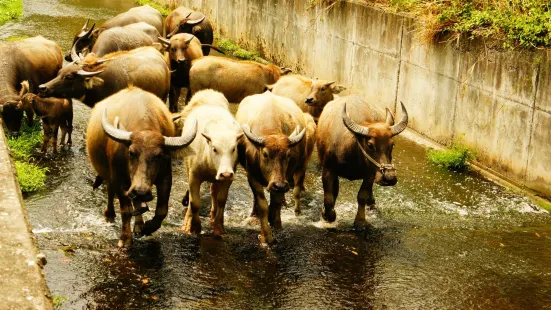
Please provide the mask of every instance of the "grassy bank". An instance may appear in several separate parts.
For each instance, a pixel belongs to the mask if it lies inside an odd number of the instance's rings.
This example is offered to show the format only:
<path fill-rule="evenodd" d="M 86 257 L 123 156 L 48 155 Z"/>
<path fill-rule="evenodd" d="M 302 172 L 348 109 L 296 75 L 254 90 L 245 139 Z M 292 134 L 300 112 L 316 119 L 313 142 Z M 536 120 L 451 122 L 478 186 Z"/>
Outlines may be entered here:
<path fill-rule="evenodd" d="M 259 56 L 258 52 L 254 51 L 249 51 L 243 48 L 236 43 L 230 40 L 225 39 L 221 39 L 217 37 L 216 40 L 217 47 L 221 49 L 228 56 L 243 60 L 249 60 L 259 62 L 264 64 L 269 63 Z"/>
<path fill-rule="evenodd" d="M 160 4 L 153 0 L 134 0 L 134 2 L 140 5 L 148 5 L 158 10 L 163 16 L 167 16 L 170 14 L 171 10 L 167 6 Z"/>
<path fill-rule="evenodd" d="M 13 19 L 15 19 L 21 16 L 23 12 L 23 1 L 21 0 L 0 0 L 0 25 L 1 25 Z"/>
<path fill-rule="evenodd" d="M 546 0 L 415 0 L 355 0 L 363 3 L 398 12 L 409 12 L 421 20 L 422 24 L 420 28 L 421 36 L 426 42 L 449 35 L 452 40 L 462 35 L 471 38 L 490 38 L 497 41 L 503 48 L 551 48 L 551 1 Z M 345 0 L 308 0 L 312 6 L 320 4 L 329 5 Z"/>
<path fill-rule="evenodd" d="M 465 146 L 459 144 L 455 144 L 449 149 L 441 150 L 427 149 L 427 154 L 430 161 L 435 164 L 453 171 L 464 171 L 469 169 L 468 162 L 475 158 L 474 153 L 470 149 Z"/>
<path fill-rule="evenodd" d="M 23 193 L 29 193 L 38 190 L 45 185 L 47 168 L 42 168 L 35 164 L 33 156 L 36 147 L 41 143 L 43 138 L 40 122 L 35 120 L 34 125 L 29 128 L 24 122 L 21 136 L 14 138 L 8 138 L 8 145 L 15 160 L 15 164 L 18 176 L 18 180 Z"/>

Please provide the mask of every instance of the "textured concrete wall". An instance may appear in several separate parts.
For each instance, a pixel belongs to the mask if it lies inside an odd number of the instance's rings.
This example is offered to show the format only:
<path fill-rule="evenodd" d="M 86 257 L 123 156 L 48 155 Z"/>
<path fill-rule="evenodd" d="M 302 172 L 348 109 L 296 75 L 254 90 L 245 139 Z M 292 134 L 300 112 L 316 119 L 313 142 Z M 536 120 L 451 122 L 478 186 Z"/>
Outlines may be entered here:
<path fill-rule="evenodd" d="M 37 256 L 38 252 L 28 221 L 14 167 L 0 120 L 0 258 L 0 309 L 52 309 L 52 304 L 41 267 L 42 261 Z"/>
<path fill-rule="evenodd" d="M 279 64 L 293 68 L 296 72 L 315 77 L 335 80 L 362 94 L 370 101 L 381 107 L 396 108 L 398 102 L 403 101 L 410 114 L 410 128 L 435 141 L 447 145 L 458 140 L 475 149 L 482 164 L 518 184 L 528 186 L 551 198 L 551 156 L 547 154 L 551 136 L 551 58 L 543 52 L 499 52 L 486 49 L 483 43 L 466 39 L 430 44 L 421 44 L 416 38 L 415 21 L 409 18 L 348 2 L 339 2 L 328 10 L 321 6 L 308 9 L 307 0 L 160 0 L 172 6 L 183 5 L 203 12 L 211 18 L 220 34 L 261 52 L 262 56 Z"/>

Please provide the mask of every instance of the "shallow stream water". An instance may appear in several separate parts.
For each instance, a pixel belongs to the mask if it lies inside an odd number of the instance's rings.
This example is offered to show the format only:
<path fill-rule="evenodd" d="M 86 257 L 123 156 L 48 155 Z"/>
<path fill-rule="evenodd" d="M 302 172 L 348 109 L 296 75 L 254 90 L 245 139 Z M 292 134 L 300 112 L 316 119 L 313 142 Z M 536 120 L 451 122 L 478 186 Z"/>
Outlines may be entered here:
<path fill-rule="evenodd" d="M 258 240 L 259 226 L 250 222 L 252 196 L 242 169 L 230 190 L 226 211 L 226 234 L 222 239 L 214 238 L 207 216 L 210 208 L 209 189 L 203 186 L 203 235 L 196 237 L 185 235 L 178 231 L 183 221 L 184 209 L 180 202 L 187 187 L 182 161 L 172 163 L 175 173 L 169 215 L 161 229 L 151 237 L 136 240 L 133 248 L 127 251 L 116 248 L 120 225 L 120 215 L 114 225 L 105 223 L 102 215 L 107 196 L 105 187 L 92 191 L 94 176 L 86 155 L 84 134 L 90 109 L 79 103 L 75 103 L 73 149 L 42 158 L 42 164 L 50 169 L 46 188 L 25 198 L 26 208 L 41 251 L 47 255 L 46 278 L 52 294 L 66 300 L 61 309 L 263 309 L 267 308 L 286 309 L 456 309 L 473 308 L 496 309 L 551 308 L 551 216 L 528 200 L 472 173 L 460 174 L 443 170 L 429 163 L 422 147 L 404 139 L 398 138 L 394 153 L 400 181 L 395 187 L 374 187 L 378 212 L 368 215 L 373 227 L 365 232 L 356 232 L 352 228 L 356 207 L 356 193 L 361 183 L 341 180 L 341 188 L 336 207 L 338 221 L 330 226 L 319 221 L 323 196 L 317 154 L 310 163 L 306 182 L 307 192 L 303 199 L 303 216 L 296 217 L 291 207 L 282 211 L 283 230 L 276 234 L 279 243 L 271 247 L 262 246 Z M 46 0 L 24 0 L 25 17 L 0 27 L 0 37 L 43 35 L 58 42 L 66 53 L 74 36 L 87 18 L 99 23 L 135 5 L 130 0 Z"/>

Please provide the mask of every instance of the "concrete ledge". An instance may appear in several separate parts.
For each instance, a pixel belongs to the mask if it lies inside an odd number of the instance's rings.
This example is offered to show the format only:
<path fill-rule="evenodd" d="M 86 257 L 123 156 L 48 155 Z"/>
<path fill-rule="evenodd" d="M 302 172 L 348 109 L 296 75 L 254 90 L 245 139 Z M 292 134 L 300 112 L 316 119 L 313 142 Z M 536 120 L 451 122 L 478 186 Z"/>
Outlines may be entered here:
<path fill-rule="evenodd" d="M 31 231 L 16 174 L 14 164 L 9 151 L 3 129 L 0 120 L 0 259 L 0 309 L 53 309 L 52 303 L 41 266 L 42 262 L 37 256 L 38 252 L 35 239 Z"/>

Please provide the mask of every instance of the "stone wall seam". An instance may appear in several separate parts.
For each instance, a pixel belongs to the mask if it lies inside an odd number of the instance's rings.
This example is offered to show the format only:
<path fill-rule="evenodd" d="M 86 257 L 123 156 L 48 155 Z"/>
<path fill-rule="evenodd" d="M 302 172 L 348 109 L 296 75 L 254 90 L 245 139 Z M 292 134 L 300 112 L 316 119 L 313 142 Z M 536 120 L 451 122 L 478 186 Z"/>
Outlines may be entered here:
<path fill-rule="evenodd" d="M 404 31 L 404 20 L 402 17 L 401 21 L 400 32 L 400 40 L 398 56 L 397 75 L 395 91 L 394 110 L 394 115 L 396 115 L 398 107 L 398 100 L 399 92 L 400 78 L 402 62 L 402 51 L 403 47 Z"/>
<path fill-rule="evenodd" d="M 528 141 L 527 148 L 529 155 L 532 146 L 532 139 L 534 127 L 534 119 L 536 110 L 536 104 L 537 94 L 539 86 L 540 80 L 540 75 L 541 63 L 536 67 L 535 80 L 533 89 L 533 93 L 531 97 L 531 112 L 528 136 Z M 530 156 L 528 155 L 526 161 L 522 178 L 526 182 L 528 178 L 528 168 L 530 160 Z"/>
<path fill-rule="evenodd" d="M 457 107 L 459 103 L 459 97 L 462 85 L 461 80 L 462 76 L 461 75 L 462 73 L 461 69 L 463 58 L 463 52 L 460 41 L 461 37 L 457 38 L 457 43 L 459 47 L 459 52 L 457 66 L 457 86 L 453 108 L 451 132 L 451 138 L 450 142 L 453 144 L 455 142 L 456 134 L 456 130 L 455 126 L 457 113 Z"/>

